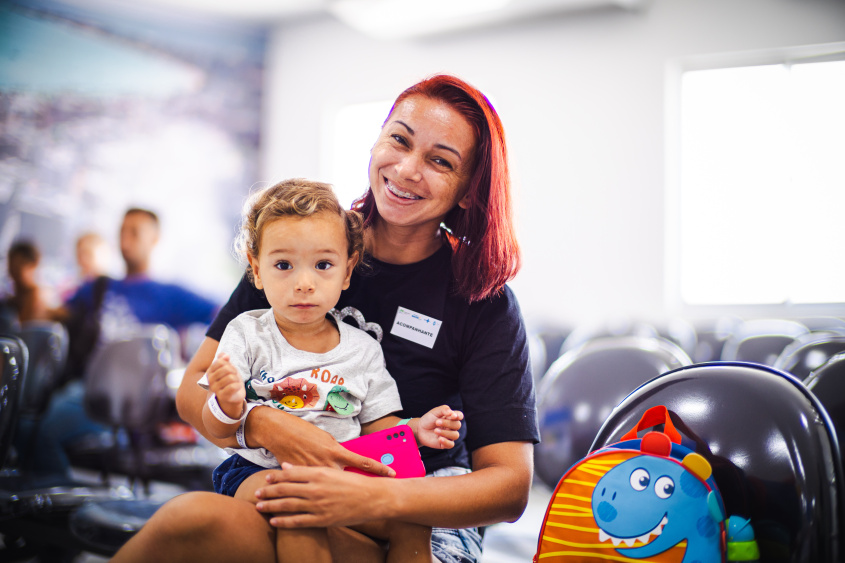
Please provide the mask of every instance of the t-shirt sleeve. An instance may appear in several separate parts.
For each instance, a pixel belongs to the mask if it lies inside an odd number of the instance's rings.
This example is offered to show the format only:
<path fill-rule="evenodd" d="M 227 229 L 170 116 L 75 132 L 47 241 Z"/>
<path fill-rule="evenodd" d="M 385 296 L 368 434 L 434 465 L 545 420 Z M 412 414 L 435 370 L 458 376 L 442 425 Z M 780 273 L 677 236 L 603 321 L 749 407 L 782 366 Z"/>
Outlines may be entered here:
<path fill-rule="evenodd" d="M 237 285 L 226 304 L 221 308 L 216 317 L 207 330 L 206 336 L 219 342 L 229 322 L 240 314 L 247 311 L 258 309 L 266 309 L 270 307 L 268 302 L 262 291 L 255 288 L 245 274 Z"/>
<path fill-rule="evenodd" d="M 470 306 L 466 327 L 467 345 L 459 380 L 467 430 L 467 446 L 470 451 L 492 444 L 513 441 L 539 442 L 539 436 L 534 385 L 530 369 L 526 331 L 517 300 L 507 285 L 501 294 L 491 300 L 476 303 Z"/>
<path fill-rule="evenodd" d="M 244 381 L 247 381 L 251 375 L 251 352 L 248 348 L 248 339 L 245 334 L 244 323 L 236 318 L 226 328 L 220 340 L 217 353 L 224 353 L 228 354 L 232 365 L 236 368 Z M 208 382 L 207 375 L 204 373 L 197 383 L 204 389 L 208 390 Z"/>
<path fill-rule="evenodd" d="M 370 341 L 366 345 L 367 349 L 363 357 L 368 358 L 364 368 L 368 386 L 366 398 L 362 401 L 361 410 L 358 415 L 359 422 L 363 424 L 373 421 L 398 411 L 402 409 L 399 393 L 395 382 L 387 370 L 381 348 L 377 341 L 366 334 L 363 338 Z"/>
<path fill-rule="evenodd" d="M 216 303 L 187 289 L 177 285 L 173 285 L 170 294 L 170 308 L 172 316 L 170 324 L 175 327 L 181 327 L 189 325 L 193 323 L 200 323 L 207 324 L 211 322 L 218 307 Z"/>

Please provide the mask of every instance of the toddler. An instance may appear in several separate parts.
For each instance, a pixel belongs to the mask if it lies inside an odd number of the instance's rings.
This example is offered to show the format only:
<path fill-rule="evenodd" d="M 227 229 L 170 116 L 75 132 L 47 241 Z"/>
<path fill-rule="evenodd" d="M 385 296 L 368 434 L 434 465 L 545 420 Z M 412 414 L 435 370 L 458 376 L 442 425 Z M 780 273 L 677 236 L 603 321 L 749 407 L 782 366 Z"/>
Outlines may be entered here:
<path fill-rule="evenodd" d="M 363 222 L 359 213 L 342 209 L 329 185 L 300 179 L 284 181 L 254 195 L 247 206 L 237 244 L 249 263 L 248 274 L 256 289 L 264 291 L 271 309 L 245 312 L 231 321 L 221 339 L 217 357 L 199 383 L 211 392 L 202 413 L 205 426 L 217 438 L 237 436 L 241 448 L 214 470 L 215 491 L 256 503 L 255 491 L 266 484 L 266 472 L 279 467 L 279 461 L 266 449 L 248 449 L 239 433 L 248 410 L 260 404 L 278 408 L 309 421 L 328 432 L 341 442 L 396 425 L 400 419 L 390 414 L 402 409 L 396 384 L 387 371 L 379 343 L 372 336 L 337 319 L 331 314 L 363 253 Z M 432 562 L 429 527 L 400 522 L 388 522 L 380 528 L 389 544 L 387 562 Z M 330 539 L 325 529 L 279 530 L 276 536 L 277 561 L 331 561 Z M 464 415 L 444 405 L 408 422 L 419 444 L 435 448 L 452 448 Z"/>

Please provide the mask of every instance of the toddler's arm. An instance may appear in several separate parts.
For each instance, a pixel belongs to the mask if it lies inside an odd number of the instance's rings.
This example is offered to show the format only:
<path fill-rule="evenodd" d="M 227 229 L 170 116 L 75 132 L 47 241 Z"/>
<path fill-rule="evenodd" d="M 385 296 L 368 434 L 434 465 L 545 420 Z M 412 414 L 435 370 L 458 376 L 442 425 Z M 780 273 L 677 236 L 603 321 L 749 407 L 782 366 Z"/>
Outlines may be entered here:
<path fill-rule="evenodd" d="M 454 446 L 454 442 L 459 436 L 459 431 L 463 417 L 463 412 L 451 409 L 448 405 L 442 405 L 431 410 L 420 418 L 411 418 L 407 424 L 412 430 L 418 445 L 430 447 L 436 449 L 450 449 Z M 388 415 L 370 423 L 362 424 L 362 435 L 368 434 L 394 426 L 401 421 L 397 416 Z"/>
<path fill-rule="evenodd" d="M 202 416 L 205 427 L 215 438 L 226 438 L 234 435 L 240 424 L 240 420 L 246 409 L 246 392 L 244 382 L 237 370 L 231 363 L 227 354 L 219 354 L 214 360 L 206 373 L 208 380 L 208 387 L 211 395 L 203 407 Z M 224 422 L 225 417 L 235 422 Z M 216 406 L 210 403 L 216 402 Z M 216 415 L 214 411 L 219 409 Z M 219 416 L 222 412 L 223 417 Z"/>

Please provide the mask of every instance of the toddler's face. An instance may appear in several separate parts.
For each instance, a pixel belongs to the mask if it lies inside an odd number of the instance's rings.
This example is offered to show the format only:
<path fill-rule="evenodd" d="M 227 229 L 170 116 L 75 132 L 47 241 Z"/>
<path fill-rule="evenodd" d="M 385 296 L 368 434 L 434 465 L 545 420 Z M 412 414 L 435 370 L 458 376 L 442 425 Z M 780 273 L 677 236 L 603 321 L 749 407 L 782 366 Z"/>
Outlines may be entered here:
<path fill-rule="evenodd" d="M 309 217 L 288 216 L 280 218 L 264 226 L 257 258 L 250 258 L 257 288 L 263 289 L 272 308 L 277 322 L 282 330 L 296 331 L 325 322 L 325 314 L 336 305 L 342 290 L 348 288 L 354 262 L 347 254 L 347 239 L 343 218 L 328 212 L 319 212 Z"/>

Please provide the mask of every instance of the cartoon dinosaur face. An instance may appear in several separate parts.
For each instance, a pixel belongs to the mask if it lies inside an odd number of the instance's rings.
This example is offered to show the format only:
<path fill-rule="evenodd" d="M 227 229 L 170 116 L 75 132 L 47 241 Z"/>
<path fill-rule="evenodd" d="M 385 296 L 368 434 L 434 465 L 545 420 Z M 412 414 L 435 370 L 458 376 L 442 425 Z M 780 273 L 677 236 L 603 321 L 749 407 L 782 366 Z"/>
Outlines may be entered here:
<path fill-rule="evenodd" d="M 280 403 L 287 408 L 296 409 L 316 406 L 320 396 L 316 385 L 303 378 L 287 378 L 275 384 L 270 392 L 270 397 Z"/>
<path fill-rule="evenodd" d="M 599 527 L 599 541 L 613 541 L 614 547 L 622 543 L 627 547 L 616 547 L 619 553 L 631 558 L 646 558 L 662 553 L 686 539 L 687 545 L 683 561 L 720 561 L 719 542 L 716 538 L 720 532 L 708 506 L 708 489 L 687 467 L 671 459 L 649 455 L 642 455 L 626 461 L 611 469 L 598 481 L 592 496 L 593 515 Z"/>
<path fill-rule="evenodd" d="M 345 386 L 335 385 L 327 395 L 325 410 L 331 412 L 335 412 L 343 416 L 349 416 L 354 412 L 355 407 L 348 399 L 347 395 L 349 391 Z"/>

